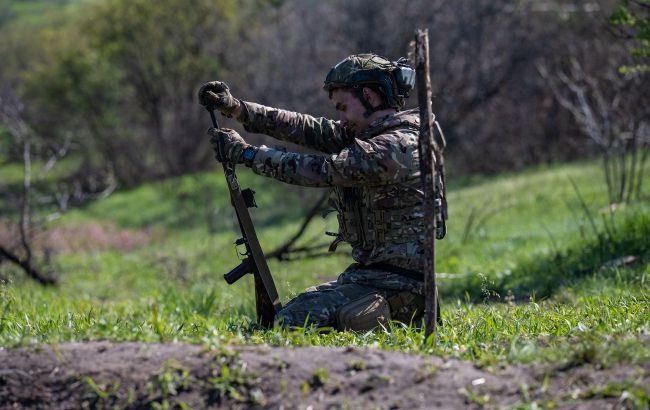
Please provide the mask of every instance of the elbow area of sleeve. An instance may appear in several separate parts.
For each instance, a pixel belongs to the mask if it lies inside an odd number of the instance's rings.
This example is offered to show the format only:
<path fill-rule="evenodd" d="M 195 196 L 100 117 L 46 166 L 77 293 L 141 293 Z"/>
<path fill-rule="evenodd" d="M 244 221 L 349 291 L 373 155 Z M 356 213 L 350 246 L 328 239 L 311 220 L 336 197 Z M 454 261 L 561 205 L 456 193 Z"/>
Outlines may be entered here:
<path fill-rule="evenodd" d="M 406 164 L 399 160 L 393 152 L 385 150 L 375 151 L 371 153 L 362 153 L 359 149 L 344 149 L 339 155 L 330 157 L 332 158 L 323 166 L 329 168 L 326 173 L 330 175 L 331 184 L 337 186 L 352 186 L 371 185 L 378 186 L 398 182 L 409 178 L 412 172 L 411 168 Z"/>
<path fill-rule="evenodd" d="M 303 154 L 292 152 L 286 152 L 262 146 L 258 151 L 251 167 L 255 173 L 276 179 L 290 184 L 315 187 L 340 186 L 382 185 L 397 182 L 408 177 L 411 173 L 409 168 L 389 156 L 377 155 L 362 157 L 345 148 L 337 155 L 321 155 Z"/>

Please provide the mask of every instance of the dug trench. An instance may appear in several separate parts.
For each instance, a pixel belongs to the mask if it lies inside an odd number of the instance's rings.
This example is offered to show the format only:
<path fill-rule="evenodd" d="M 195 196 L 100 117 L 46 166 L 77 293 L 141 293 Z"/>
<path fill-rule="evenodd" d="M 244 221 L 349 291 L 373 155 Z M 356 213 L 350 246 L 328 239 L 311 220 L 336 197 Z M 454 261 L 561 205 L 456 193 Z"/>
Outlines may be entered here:
<path fill-rule="evenodd" d="M 291 348 L 260 346 L 239 346 L 212 348 L 183 344 L 162 344 L 87 342 L 52 345 L 35 345 L 0 350 L 0 408 L 68 409 L 89 408 L 285 408 L 340 409 L 351 408 L 412 409 L 428 408 L 497 408 L 536 404 L 561 408 L 628 408 L 623 391 L 610 388 L 612 380 L 637 386 L 648 386 L 649 363 L 639 366 L 619 365 L 605 370 L 586 365 L 568 368 L 526 365 L 480 368 L 466 361 L 372 349 L 309 347 Z"/>

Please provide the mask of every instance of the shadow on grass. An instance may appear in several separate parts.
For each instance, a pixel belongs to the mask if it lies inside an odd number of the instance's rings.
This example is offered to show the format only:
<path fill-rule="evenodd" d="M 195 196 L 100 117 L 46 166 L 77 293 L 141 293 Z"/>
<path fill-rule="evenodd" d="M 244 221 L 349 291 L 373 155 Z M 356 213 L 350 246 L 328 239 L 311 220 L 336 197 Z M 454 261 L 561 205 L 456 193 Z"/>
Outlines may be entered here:
<path fill-rule="evenodd" d="M 583 234 L 581 240 L 566 249 L 556 250 L 553 254 L 543 257 L 538 256 L 519 261 L 516 268 L 510 275 L 499 277 L 475 275 L 441 287 L 441 296 L 445 298 L 460 298 L 474 301 L 491 300 L 507 297 L 522 301 L 533 295 L 537 299 L 548 297 L 565 287 L 571 285 L 596 273 L 604 267 L 618 267 L 630 262 L 637 264 L 650 262 L 650 215 L 639 213 L 623 217 L 622 221 L 615 221 L 613 217 L 598 227 L 593 223 L 591 235 Z M 634 256 L 633 261 L 622 259 L 628 256 Z"/>

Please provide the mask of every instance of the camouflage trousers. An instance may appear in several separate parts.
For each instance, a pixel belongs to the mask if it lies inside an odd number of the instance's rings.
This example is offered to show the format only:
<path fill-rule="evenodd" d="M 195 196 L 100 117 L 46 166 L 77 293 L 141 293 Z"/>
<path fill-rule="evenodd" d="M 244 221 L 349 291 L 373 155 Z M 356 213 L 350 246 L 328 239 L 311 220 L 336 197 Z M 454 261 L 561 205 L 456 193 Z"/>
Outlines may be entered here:
<path fill-rule="evenodd" d="M 336 281 L 327 282 L 307 289 L 305 293 L 300 294 L 284 306 L 277 316 L 283 326 L 294 327 L 308 326 L 342 328 L 341 324 L 337 320 L 337 313 L 345 306 L 360 300 L 372 295 L 380 296 L 389 302 L 390 310 L 390 318 L 401 322 L 418 324 L 423 314 L 423 282 L 394 273 L 378 270 L 365 268 L 357 263 L 351 265 L 340 275 Z"/>

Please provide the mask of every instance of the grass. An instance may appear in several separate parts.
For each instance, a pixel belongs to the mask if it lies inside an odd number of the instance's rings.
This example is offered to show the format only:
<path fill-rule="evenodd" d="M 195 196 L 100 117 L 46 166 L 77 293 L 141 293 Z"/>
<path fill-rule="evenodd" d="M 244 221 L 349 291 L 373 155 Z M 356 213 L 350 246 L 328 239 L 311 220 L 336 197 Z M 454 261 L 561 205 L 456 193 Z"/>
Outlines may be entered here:
<path fill-rule="evenodd" d="M 612 215 L 606 211 L 606 195 L 596 163 L 587 162 L 537 168 L 515 175 L 500 176 L 461 186 L 449 192 L 450 221 L 448 238 L 437 243 L 437 269 L 451 274 L 441 280 L 443 324 L 435 344 L 423 345 L 421 331 L 397 324 L 369 333 L 323 332 L 315 329 L 259 331 L 254 324 L 252 277 L 229 287 L 220 276 L 238 263 L 232 243 L 236 237 L 234 215 L 229 205 L 222 173 L 217 172 L 183 177 L 113 194 L 108 198 L 68 213 L 53 226 L 102 223 L 151 232 L 151 243 L 136 249 L 59 254 L 55 261 L 62 278 L 59 286 L 47 289 L 30 282 L 8 264 L 0 265 L 0 274 L 9 280 L 0 287 L 0 346 L 92 340 L 180 341 L 216 346 L 227 344 L 267 344 L 285 346 L 367 346 L 469 359 L 484 367 L 507 363 L 552 363 L 565 367 L 588 362 L 602 367 L 650 361 L 649 330 L 650 204 L 642 201 L 619 209 Z M 242 171 L 241 185 L 256 188 L 259 208 L 252 211 L 263 248 L 269 250 L 299 227 L 300 217 L 319 192 L 308 193 Z M 284 263 L 269 262 L 283 302 L 308 286 L 335 278 L 350 262 L 349 247 L 332 256 Z M 315 222 L 305 237 L 312 242 L 325 230 L 336 230 L 335 218 Z M 595 223 L 593 230 L 568 178 L 575 181 Z M 637 257 L 630 266 L 607 266 L 607 262 L 628 254 Z M 480 222 L 468 227 L 468 220 L 478 212 Z"/>

